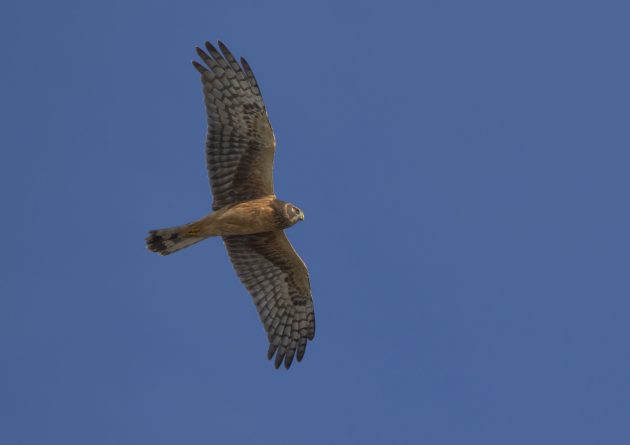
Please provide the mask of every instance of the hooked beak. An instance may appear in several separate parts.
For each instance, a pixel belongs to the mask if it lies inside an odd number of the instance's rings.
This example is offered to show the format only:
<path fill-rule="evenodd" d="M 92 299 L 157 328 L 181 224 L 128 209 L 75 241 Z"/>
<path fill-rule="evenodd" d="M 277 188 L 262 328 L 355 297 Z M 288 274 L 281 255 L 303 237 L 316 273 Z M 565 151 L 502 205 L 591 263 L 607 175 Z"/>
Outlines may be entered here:
<path fill-rule="evenodd" d="M 304 221 L 305 217 L 304 219 L 304 215 L 302 212 L 299 216 L 299 219 L 303 221 Z"/>

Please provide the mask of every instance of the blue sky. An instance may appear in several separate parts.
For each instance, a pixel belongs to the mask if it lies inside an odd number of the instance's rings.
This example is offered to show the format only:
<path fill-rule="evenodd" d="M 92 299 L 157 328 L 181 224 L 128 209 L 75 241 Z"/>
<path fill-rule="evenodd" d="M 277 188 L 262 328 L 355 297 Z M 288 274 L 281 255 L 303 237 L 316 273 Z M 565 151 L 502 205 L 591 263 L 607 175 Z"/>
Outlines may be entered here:
<path fill-rule="evenodd" d="M 41 1 L 3 2 L 0 6 L 0 82 L 2 241 L 0 293 L 0 441 L 9 445 L 268 444 L 625 444 L 630 443 L 630 299 L 630 177 L 629 4 L 619 1 L 228 2 L 176 1 Z M 198 75 L 190 64 L 196 44 L 220 39 L 249 61 L 259 80 L 277 138 L 276 189 L 279 196 L 302 207 L 307 217 L 287 234 L 309 266 L 319 330 L 302 363 L 277 371 L 265 358 L 266 338 L 251 300 L 233 272 L 219 238 L 164 258 L 144 250 L 146 230 L 187 222 L 207 213 L 211 204 L 203 157 L 205 118 Z"/>

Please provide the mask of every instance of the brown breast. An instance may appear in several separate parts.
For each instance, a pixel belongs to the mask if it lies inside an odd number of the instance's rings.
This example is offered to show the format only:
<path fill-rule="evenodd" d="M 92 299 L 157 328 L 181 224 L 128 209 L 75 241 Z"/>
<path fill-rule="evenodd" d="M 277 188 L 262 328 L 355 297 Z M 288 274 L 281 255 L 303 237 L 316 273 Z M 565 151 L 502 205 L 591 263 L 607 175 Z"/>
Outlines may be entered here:
<path fill-rule="evenodd" d="M 234 204 L 220 210 L 208 216 L 207 227 L 208 231 L 213 235 L 223 236 L 228 235 L 245 235 L 280 230 L 288 227 L 284 213 L 284 203 L 278 200 L 272 195 L 266 197 Z"/>

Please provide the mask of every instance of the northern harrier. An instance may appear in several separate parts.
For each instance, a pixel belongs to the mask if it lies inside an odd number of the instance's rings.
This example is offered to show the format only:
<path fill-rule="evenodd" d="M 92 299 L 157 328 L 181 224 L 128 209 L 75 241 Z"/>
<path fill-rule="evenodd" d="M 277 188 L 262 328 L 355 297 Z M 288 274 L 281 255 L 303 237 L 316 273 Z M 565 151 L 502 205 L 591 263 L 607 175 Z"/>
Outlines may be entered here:
<path fill-rule="evenodd" d="M 206 144 L 206 160 L 213 197 L 213 212 L 193 223 L 175 227 L 150 231 L 146 241 L 148 249 L 165 256 L 213 236 L 222 236 L 237 275 L 252 296 L 269 339 L 268 359 L 275 355 L 275 368 L 283 364 L 289 369 L 295 355 L 298 361 L 302 361 L 308 341 L 314 339 L 315 327 L 314 312 L 307 268 L 290 243 L 283 230 L 304 219 L 304 214 L 296 206 L 275 198 L 273 182 L 273 163 L 275 148 L 275 139 L 257 81 L 248 63 L 242 57 L 239 64 L 225 45 L 219 41 L 220 52 L 211 44 L 206 42 L 207 53 L 196 47 L 198 54 L 206 66 L 193 61 L 193 65 L 201 75 L 207 115 L 208 128 Z"/>

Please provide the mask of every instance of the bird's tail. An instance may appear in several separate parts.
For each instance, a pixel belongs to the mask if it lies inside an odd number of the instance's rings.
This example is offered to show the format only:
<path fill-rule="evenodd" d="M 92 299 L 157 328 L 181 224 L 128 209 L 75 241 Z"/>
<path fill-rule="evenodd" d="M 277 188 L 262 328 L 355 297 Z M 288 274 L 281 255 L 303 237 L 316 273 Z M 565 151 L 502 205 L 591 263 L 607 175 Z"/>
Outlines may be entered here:
<path fill-rule="evenodd" d="M 146 244 L 148 249 L 161 255 L 167 255 L 197 243 L 207 238 L 209 236 L 200 234 L 199 226 L 195 223 L 180 226 L 149 231 L 149 235 L 146 239 Z"/>

